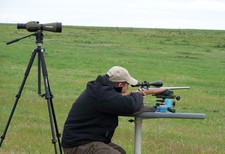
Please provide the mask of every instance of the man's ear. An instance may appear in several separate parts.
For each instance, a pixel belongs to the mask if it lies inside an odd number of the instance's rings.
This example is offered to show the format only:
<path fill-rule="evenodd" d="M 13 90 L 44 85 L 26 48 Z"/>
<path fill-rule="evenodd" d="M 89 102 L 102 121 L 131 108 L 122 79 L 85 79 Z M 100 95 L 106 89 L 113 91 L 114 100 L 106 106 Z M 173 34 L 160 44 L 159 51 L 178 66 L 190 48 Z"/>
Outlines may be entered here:
<path fill-rule="evenodd" d="M 118 85 L 118 87 L 123 87 L 123 83 L 119 82 Z"/>

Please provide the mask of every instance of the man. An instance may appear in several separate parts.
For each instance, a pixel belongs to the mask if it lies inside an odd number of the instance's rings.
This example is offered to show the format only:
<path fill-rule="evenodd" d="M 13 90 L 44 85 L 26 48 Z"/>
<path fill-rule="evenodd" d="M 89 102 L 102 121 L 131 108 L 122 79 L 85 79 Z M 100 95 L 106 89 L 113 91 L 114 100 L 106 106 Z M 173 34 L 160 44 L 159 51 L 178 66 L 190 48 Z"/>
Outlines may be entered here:
<path fill-rule="evenodd" d="M 119 66 L 114 66 L 104 75 L 100 75 L 93 81 L 88 82 L 86 88 L 83 92 L 77 99 L 74 103 L 68 115 L 67 119 L 65 123 L 64 128 L 62 139 L 62 145 L 65 154 L 126 154 L 125 150 L 121 147 L 111 142 L 111 138 L 112 138 L 115 130 L 118 125 L 118 116 L 126 115 L 130 115 L 140 110 L 143 105 L 143 96 L 147 95 L 143 92 L 145 91 L 126 93 L 128 89 L 128 84 L 135 85 L 139 82 L 132 77 L 126 69 Z M 161 89 L 157 90 L 148 91 L 148 94 L 154 94 L 164 92 Z"/>

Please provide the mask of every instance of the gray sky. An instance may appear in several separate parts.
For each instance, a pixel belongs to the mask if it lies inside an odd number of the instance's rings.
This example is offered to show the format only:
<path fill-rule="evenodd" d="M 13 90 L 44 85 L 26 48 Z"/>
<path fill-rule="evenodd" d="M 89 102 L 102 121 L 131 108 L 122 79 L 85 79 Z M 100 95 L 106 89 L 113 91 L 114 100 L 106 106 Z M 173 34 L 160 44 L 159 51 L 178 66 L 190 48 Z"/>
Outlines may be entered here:
<path fill-rule="evenodd" d="M 62 22 L 63 25 L 86 26 L 101 26 L 124 27 L 158 28 L 172 28 L 179 29 L 177 28 L 186 29 L 184 28 L 193 29 L 220 29 L 225 30 L 225 0 L 62 0 L 60 1 L 54 0 L 0 0 L 0 23 L 26 23 L 29 21 L 38 21 L 41 23 Z"/>

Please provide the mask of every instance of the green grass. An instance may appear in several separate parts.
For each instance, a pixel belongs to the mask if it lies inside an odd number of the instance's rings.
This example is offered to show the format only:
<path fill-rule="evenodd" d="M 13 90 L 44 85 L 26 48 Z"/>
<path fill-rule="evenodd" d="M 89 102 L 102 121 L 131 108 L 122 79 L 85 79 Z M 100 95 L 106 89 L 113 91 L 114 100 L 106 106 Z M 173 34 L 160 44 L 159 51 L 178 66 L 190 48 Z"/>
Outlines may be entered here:
<path fill-rule="evenodd" d="M 141 81 L 147 80 L 148 81 L 162 80 L 165 86 L 190 86 L 191 90 L 184 90 L 176 91 L 176 94 L 182 97 L 181 101 L 176 104 L 177 112 L 198 113 L 206 113 L 206 119 L 202 120 L 155 119 L 149 120 L 144 120 L 143 124 L 142 139 L 142 154 L 159 153 L 202 153 L 207 154 L 216 153 L 220 154 L 225 153 L 225 130 L 225 123 L 224 119 L 225 115 L 225 41 L 225 31 L 207 30 L 163 29 L 112 28 L 108 27 L 75 27 L 63 26 L 63 33 L 44 32 L 44 36 L 45 59 L 47 64 L 49 81 L 51 86 L 51 90 L 54 96 L 53 100 L 59 129 L 62 133 L 64 122 L 72 104 L 85 87 L 87 81 L 94 80 L 98 74 L 104 74 L 111 67 L 115 65 L 119 65 L 128 69 L 131 75 Z M 19 101 L 4 141 L 0 149 L 0 153 L 54 153 L 49 120 L 46 100 L 38 96 L 37 91 L 37 62 L 35 60 Z M 10 45 L 5 45 L 5 42 L 31 34 L 25 30 L 17 30 L 16 25 L 0 24 L 0 98 L 0 133 L 2 133 L 10 114 L 17 93 L 23 78 L 31 53 L 36 46 L 34 36 Z M 117 129 L 113 141 L 121 145 L 126 149 L 128 154 L 133 153 L 134 147 L 134 123 L 128 123 L 129 117 L 120 117 L 119 127 Z M 155 105 L 155 97 L 150 96 L 145 99 L 145 103 L 149 105 Z M 136 90 L 134 87 L 129 90 Z"/>

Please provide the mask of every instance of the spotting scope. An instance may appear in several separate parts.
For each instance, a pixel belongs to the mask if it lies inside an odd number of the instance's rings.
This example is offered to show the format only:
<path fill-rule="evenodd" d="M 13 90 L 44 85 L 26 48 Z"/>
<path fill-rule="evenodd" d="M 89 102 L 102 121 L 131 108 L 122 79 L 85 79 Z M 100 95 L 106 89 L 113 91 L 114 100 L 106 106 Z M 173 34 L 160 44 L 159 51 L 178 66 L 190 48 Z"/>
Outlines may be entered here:
<path fill-rule="evenodd" d="M 39 24 L 39 22 L 37 21 L 31 21 L 24 24 L 22 23 L 18 23 L 17 25 L 17 29 L 25 29 L 30 32 L 35 32 L 39 30 L 43 31 L 58 32 L 60 33 L 62 30 L 62 23 L 58 22 L 52 23 L 43 24 Z"/>

